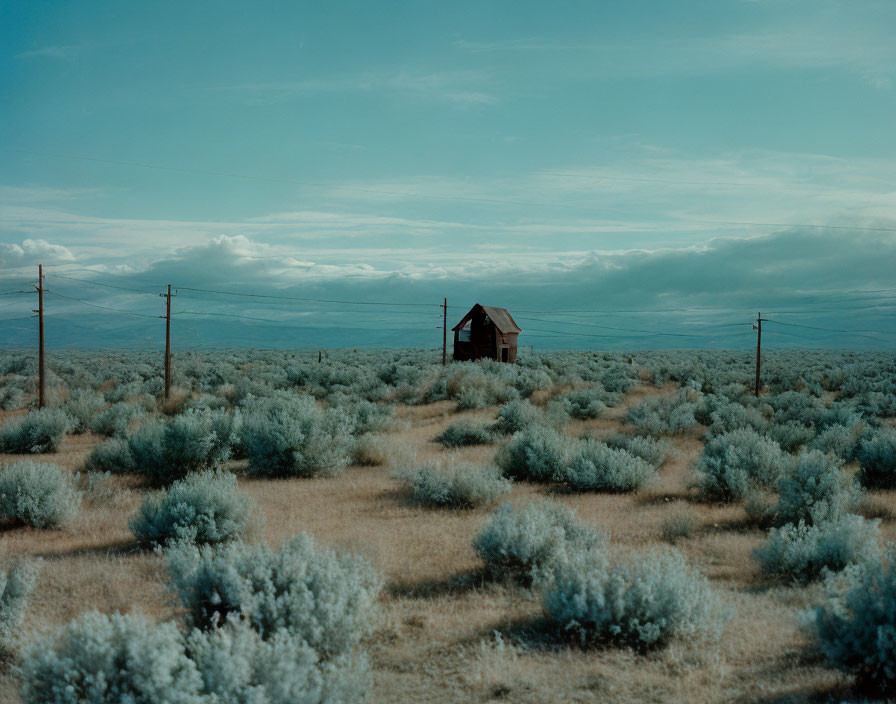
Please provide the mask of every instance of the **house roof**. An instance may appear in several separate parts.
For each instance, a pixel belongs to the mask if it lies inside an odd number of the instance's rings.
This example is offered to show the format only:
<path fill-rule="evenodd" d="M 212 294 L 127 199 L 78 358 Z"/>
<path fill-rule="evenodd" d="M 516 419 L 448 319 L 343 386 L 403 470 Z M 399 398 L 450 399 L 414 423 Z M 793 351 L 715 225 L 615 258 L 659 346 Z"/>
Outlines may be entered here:
<path fill-rule="evenodd" d="M 481 308 L 499 331 L 505 334 L 522 332 L 513 319 L 507 309 L 483 305 L 476 303 L 452 330 L 457 330 L 470 318 L 477 307 Z"/>

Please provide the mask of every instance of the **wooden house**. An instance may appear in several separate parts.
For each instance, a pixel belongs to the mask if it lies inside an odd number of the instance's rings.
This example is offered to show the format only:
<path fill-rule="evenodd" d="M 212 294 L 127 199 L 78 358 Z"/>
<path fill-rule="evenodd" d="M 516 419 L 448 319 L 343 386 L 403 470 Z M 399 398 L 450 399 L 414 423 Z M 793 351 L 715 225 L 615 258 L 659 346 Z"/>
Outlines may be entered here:
<path fill-rule="evenodd" d="M 506 309 L 482 305 L 476 303 L 454 328 L 454 348 L 453 359 L 459 361 L 486 358 L 502 362 L 515 363 L 517 354 L 518 338 L 521 330 Z"/>

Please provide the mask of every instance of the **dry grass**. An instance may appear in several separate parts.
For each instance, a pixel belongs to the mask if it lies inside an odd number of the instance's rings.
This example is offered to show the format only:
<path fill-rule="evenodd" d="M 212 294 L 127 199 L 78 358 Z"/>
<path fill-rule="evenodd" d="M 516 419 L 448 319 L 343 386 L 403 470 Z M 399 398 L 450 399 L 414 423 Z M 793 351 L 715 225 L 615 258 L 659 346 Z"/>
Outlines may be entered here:
<path fill-rule="evenodd" d="M 539 636 L 539 594 L 485 580 L 470 543 L 488 511 L 430 509 L 411 504 L 397 481 L 391 478 L 394 461 L 377 467 L 353 467 L 334 479 L 242 480 L 240 485 L 258 501 L 266 517 L 265 536 L 274 547 L 297 531 L 308 531 L 324 544 L 365 555 L 388 578 L 381 605 L 381 624 L 370 644 L 375 702 L 598 702 L 808 702 L 841 696 L 848 682 L 809 654 L 796 616 L 819 597 L 818 589 L 772 585 L 765 581 L 751 556 L 764 535 L 747 524 L 742 506 L 716 506 L 697 502 L 689 485 L 692 466 L 702 447 L 698 432 L 679 438 L 654 483 L 632 495 L 574 494 L 543 486 L 517 484 L 508 500 L 516 504 L 544 494 L 575 508 L 581 519 L 601 527 L 622 547 L 642 548 L 663 543 L 663 522 L 685 501 L 700 523 L 693 536 L 680 539 L 676 545 L 709 575 L 736 613 L 720 643 L 702 651 L 683 643 L 647 656 L 616 649 L 583 651 Z M 77 523 L 62 530 L 8 529 L 1 535 L 4 546 L 12 552 L 43 557 L 45 563 L 29 611 L 25 632 L 58 626 L 86 609 L 141 611 L 159 620 L 175 616 L 175 607 L 166 591 L 164 565 L 160 556 L 138 551 L 126 524 L 144 490 L 126 478 L 115 478 L 116 493 L 108 502 L 87 502 Z M 497 409 L 457 413 L 450 402 L 398 409 L 402 422 L 388 435 L 396 453 L 424 460 L 443 456 L 446 451 L 432 439 L 458 418 L 493 419 Z M 615 432 L 628 407 L 657 390 L 639 386 L 603 418 L 572 423 L 572 434 Z M 77 472 L 99 438 L 87 435 L 66 438 L 59 453 L 45 458 Z M 896 538 L 896 492 L 877 492 L 872 502 L 887 540 Z M 497 448 L 486 446 L 454 449 L 459 461 L 490 463 Z M 0 679 L 0 702 L 18 702 L 15 686 L 7 668 Z"/>

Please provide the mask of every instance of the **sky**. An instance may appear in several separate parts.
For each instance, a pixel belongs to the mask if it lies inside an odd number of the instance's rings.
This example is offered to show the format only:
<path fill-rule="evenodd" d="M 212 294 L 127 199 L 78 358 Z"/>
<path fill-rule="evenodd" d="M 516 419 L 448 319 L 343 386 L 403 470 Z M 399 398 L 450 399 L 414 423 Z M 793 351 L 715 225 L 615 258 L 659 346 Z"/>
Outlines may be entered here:
<path fill-rule="evenodd" d="M 0 307 L 0 345 L 33 345 L 35 294 L 36 265 L 46 265 L 48 341 L 55 346 L 156 346 L 164 285 L 174 285 L 175 341 L 183 346 L 439 346 L 443 299 L 448 298 L 449 327 L 475 302 L 509 308 L 524 331 L 519 343 L 539 348 L 748 348 L 756 342 L 751 322 L 762 312 L 766 345 L 891 349 L 896 339 L 896 6 L 891 0 L 747 0 L 532 3 L 517 2 L 154 2 L 4 3 L 0 8 Z"/>

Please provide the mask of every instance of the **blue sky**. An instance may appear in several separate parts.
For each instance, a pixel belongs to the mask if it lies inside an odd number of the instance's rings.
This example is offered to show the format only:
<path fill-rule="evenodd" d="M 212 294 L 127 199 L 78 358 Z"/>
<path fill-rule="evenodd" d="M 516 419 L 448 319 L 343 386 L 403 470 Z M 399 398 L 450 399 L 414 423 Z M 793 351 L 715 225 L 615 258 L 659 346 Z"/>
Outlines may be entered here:
<path fill-rule="evenodd" d="M 550 3 L 7 3 L 0 11 L 0 243 L 4 291 L 21 285 L 40 261 L 69 276 L 132 287 L 171 283 L 184 286 L 354 300 L 483 302 L 526 310 L 602 309 L 615 315 L 613 327 L 664 330 L 745 320 L 761 306 L 794 323 L 836 329 L 882 330 L 864 339 L 805 328 L 806 344 L 886 346 L 896 340 L 892 303 L 896 284 L 896 103 L 896 4 L 889 2 L 718 0 L 710 2 Z M 554 346 L 669 346 L 647 335 L 585 338 L 595 318 L 581 315 L 537 340 Z M 247 314 L 315 326 L 359 326 L 357 313 L 268 302 Z M 156 303 L 112 289 L 57 279 L 58 292 L 111 307 L 144 312 Z M 108 328 L 115 314 L 58 300 L 59 316 L 86 312 Z M 749 343 L 720 332 L 715 338 L 671 339 L 686 347 Z M 208 296 L 192 308 L 221 312 L 246 309 Z M 30 323 L 0 325 L 0 342 L 16 342 Z M 7 319 L 24 313 L 33 302 L 11 298 L 0 312 Z M 384 317 L 412 330 L 417 319 L 384 313 Z M 326 331 L 325 339 L 352 345 L 351 334 Z M 222 334 L 220 320 L 195 336 Z M 422 344 L 430 338 L 421 329 L 407 339 Z M 145 339 L 126 326 L 119 338 Z"/>

